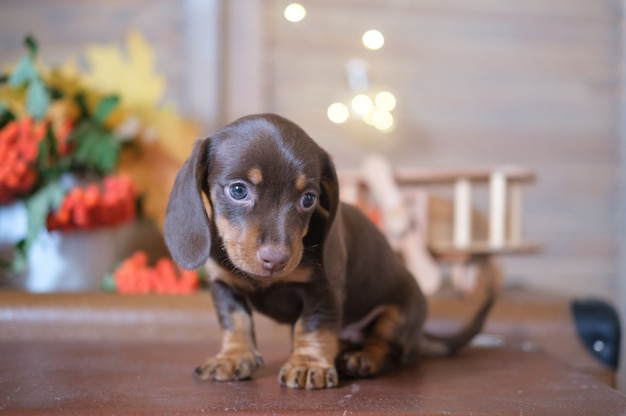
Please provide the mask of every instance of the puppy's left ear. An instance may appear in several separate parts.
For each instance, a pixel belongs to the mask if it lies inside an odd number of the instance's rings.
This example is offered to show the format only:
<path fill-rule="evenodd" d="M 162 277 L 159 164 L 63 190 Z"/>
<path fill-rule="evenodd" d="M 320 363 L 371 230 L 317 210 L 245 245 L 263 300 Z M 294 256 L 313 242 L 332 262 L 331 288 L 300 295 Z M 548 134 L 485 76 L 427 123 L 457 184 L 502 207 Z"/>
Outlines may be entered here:
<path fill-rule="evenodd" d="M 192 153 L 176 176 L 175 182 L 170 193 L 164 226 L 165 242 L 174 260 L 184 268 L 189 269 L 195 269 L 202 265 L 210 255 L 211 239 L 210 222 L 203 202 L 202 193 L 209 186 L 206 184 L 209 165 L 209 138 L 202 140 L 196 141 Z"/>
<path fill-rule="evenodd" d="M 345 273 L 346 260 L 347 256 L 343 233 L 343 229 L 341 211 L 341 206 L 339 196 L 339 184 L 335 167 L 329 155 L 324 151 L 321 159 L 322 167 L 320 205 L 328 214 L 324 230 L 322 258 L 325 274 L 332 282 L 342 278 Z"/>

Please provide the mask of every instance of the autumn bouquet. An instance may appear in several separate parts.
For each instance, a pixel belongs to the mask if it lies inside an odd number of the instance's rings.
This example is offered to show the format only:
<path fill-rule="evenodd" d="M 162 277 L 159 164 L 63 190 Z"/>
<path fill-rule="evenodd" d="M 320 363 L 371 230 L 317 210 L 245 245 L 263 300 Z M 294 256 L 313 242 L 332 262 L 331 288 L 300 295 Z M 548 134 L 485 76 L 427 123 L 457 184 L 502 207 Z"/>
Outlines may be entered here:
<path fill-rule="evenodd" d="M 57 68 L 47 68 L 38 57 L 38 43 L 29 35 L 25 40 L 26 54 L 16 65 L 0 76 L 0 205 L 22 201 L 26 209 L 28 226 L 25 237 L 15 245 L 9 258 L 0 259 L 1 268 L 19 273 L 26 268 L 28 252 L 42 230 L 63 232 L 119 225 L 133 220 L 137 215 L 139 195 L 141 195 L 148 214 L 164 211 L 163 195 L 167 195 L 167 189 L 154 189 L 168 185 L 169 178 L 162 178 L 151 170 L 161 167 L 163 172 L 174 171 L 179 164 L 174 148 L 186 151 L 197 134 L 196 125 L 179 117 L 173 109 L 158 105 L 164 90 L 164 79 L 155 72 L 152 51 L 140 35 L 131 32 L 128 39 L 127 56 L 114 47 L 91 46 L 86 53 L 89 69 L 84 73 L 71 61 Z"/>

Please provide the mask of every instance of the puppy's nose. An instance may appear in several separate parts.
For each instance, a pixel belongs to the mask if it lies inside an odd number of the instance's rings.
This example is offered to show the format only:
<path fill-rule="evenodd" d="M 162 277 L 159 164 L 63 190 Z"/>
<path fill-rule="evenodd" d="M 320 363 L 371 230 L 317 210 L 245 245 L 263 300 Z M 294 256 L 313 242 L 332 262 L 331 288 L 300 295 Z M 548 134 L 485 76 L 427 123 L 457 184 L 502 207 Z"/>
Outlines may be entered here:
<path fill-rule="evenodd" d="M 258 250 L 258 258 L 262 263 L 264 269 L 273 273 L 279 271 L 283 270 L 290 257 L 291 254 L 289 249 L 283 245 L 273 244 L 262 244 Z"/>

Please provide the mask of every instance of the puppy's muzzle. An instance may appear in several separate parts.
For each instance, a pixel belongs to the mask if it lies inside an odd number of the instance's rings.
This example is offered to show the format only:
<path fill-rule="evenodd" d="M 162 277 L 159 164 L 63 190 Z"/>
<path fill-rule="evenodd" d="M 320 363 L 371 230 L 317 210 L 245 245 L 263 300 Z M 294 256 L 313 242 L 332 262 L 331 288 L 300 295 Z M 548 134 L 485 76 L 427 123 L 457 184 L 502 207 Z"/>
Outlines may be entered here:
<path fill-rule="evenodd" d="M 291 257 L 291 250 L 284 245 L 271 243 L 265 243 L 258 248 L 257 255 L 258 260 L 261 262 L 263 269 L 267 271 L 271 274 L 282 272 L 285 268 Z"/>

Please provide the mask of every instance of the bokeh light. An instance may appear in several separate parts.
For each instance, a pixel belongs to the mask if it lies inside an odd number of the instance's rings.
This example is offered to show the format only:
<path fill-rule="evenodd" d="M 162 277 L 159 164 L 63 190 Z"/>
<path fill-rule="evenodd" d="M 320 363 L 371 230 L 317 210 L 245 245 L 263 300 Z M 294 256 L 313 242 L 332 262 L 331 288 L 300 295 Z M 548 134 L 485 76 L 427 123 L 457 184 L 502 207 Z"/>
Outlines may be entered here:
<path fill-rule="evenodd" d="M 291 3 L 286 7 L 284 11 L 284 15 L 285 19 L 289 21 L 294 23 L 299 22 L 305 18 L 306 14 L 306 9 L 301 4 L 297 3 Z"/>
<path fill-rule="evenodd" d="M 327 114 L 328 118 L 334 123 L 339 124 L 344 123 L 348 118 L 350 114 L 349 110 L 347 106 L 341 103 L 333 103 L 328 107 Z"/>
<path fill-rule="evenodd" d="M 380 49 L 384 44 L 384 37 L 380 31 L 376 30 L 369 30 L 363 34 L 362 39 L 363 44 L 367 49 L 374 50 Z"/>
<path fill-rule="evenodd" d="M 386 91 L 383 91 L 376 94 L 374 101 L 377 107 L 384 110 L 389 112 L 393 110 L 396 106 L 396 99 L 394 95 L 390 92 Z"/>
<path fill-rule="evenodd" d="M 372 111 L 373 103 L 370 97 L 364 94 L 360 94 L 355 96 L 352 100 L 351 105 L 354 112 L 362 116 L 367 114 Z"/>

